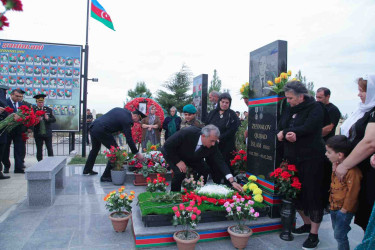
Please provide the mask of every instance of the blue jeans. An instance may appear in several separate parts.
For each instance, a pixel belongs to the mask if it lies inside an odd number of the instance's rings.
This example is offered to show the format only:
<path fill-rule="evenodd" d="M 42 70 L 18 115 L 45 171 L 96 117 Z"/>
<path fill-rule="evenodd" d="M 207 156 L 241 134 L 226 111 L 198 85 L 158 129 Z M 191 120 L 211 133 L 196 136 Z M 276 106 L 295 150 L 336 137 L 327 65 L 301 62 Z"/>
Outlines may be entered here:
<path fill-rule="evenodd" d="M 332 225 L 334 232 L 334 238 L 337 240 L 338 244 L 338 249 L 341 250 L 348 250 L 350 249 L 347 235 L 348 233 L 351 229 L 350 225 L 354 214 L 352 213 L 343 213 L 339 210 L 331 210 L 330 212 Z"/>

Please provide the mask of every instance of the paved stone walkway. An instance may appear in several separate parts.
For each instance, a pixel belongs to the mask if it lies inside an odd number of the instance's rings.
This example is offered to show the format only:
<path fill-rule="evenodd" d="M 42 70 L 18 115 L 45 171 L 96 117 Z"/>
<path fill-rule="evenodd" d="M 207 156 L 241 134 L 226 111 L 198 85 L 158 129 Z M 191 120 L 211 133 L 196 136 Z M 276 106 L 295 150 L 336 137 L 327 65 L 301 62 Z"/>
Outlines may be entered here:
<path fill-rule="evenodd" d="M 25 198 L 27 185 L 23 175 L 11 174 L 12 179 L 0 181 L 0 249 L 119 249 L 135 249 L 134 238 L 129 225 L 124 233 L 116 233 L 113 229 L 104 205 L 103 197 L 109 192 L 119 187 L 108 183 L 101 183 L 98 176 L 82 176 L 82 166 L 67 166 L 67 185 L 63 190 L 59 190 L 53 206 L 47 207 L 28 207 Z M 287 242 L 280 240 L 277 233 L 252 236 L 246 249 L 300 249 L 306 236 L 297 236 L 293 242 Z M 329 216 L 326 215 L 319 231 L 320 244 L 318 249 L 337 249 L 336 242 L 333 237 L 333 233 Z M 214 241 L 198 243 L 195 249 L 202 249 L 207 250 L 234 249 L 229 240 Z M 363 232 L 359 227 L 353 224 L 349 237 L 352 249 L 362 240 Z M 126 190 L 133 190 L 137 193 L 143 192 L 145 188 L 126 185 Z M 95 171 L 104 172 L 104 166 L 95 166 Z M 177 249 L 175 245 L 161 248 L 159 249 Z M 26 166 L 33 164 L 33 160 L 27 159 Z M 297 225 L 301 224 L 300 218 L 298 218 Z"/>

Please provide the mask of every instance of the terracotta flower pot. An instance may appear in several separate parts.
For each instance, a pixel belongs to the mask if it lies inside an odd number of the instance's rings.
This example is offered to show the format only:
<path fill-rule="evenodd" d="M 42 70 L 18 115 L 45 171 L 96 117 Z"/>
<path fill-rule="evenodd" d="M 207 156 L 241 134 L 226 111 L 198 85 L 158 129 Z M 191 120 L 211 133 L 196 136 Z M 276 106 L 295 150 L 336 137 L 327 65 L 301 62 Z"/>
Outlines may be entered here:
<path fill-rule="evenodd" d="M 197 232 L 193 231 L 188 231 L 196 235 L 197 236 L 193 239 L 186 239 L 188 240 L 180 239 L 178 235 L 183 234 L 183 231 L 178 231 L 174 233 L 173 238 L 176 241 L 178 249 L 181 250 L 194 250 L 196 244 L 200 238 L 199 234 Z"/>
<path fill-rule="evenodd" d="M 230 235 L 231 239 L 231 241 L 234 247 L 240 249 L 244 249 L 247 245 L 249 238 L 252 234 L 253 233 L 251 229 L 246 226 L 250 231 L 248 233 L 240 234 L 242 233 L 237 233 L 231 230 L 231 229 L 236 226 L 229 226 L 227 230 Z"/>
<path fill-rule="evenodd" d="M 126 215 L 128 216 L 121 218 L 116 218 L 111 216 L 118 212 L 114 212 L 110 214 L 109 217 L 112 223 L 113 227 L 116 232 L 123 232 L 125 231 L 132 214 L 127 212 L 121 212 Z"/>
<path fill-rule="evenodd" d="M 147 182 L 145 177 L 141 174 L 136 173 L 134 174 L 135 178 L 133 184 L 136 186 L 147 186 Z M 157 173 L 150 173 L 148 176 L 151 180 L 152 181 L 157 178 Z M 165 177 L 165 173 L 160 173 L 160 176 L 164 178 Z"/>

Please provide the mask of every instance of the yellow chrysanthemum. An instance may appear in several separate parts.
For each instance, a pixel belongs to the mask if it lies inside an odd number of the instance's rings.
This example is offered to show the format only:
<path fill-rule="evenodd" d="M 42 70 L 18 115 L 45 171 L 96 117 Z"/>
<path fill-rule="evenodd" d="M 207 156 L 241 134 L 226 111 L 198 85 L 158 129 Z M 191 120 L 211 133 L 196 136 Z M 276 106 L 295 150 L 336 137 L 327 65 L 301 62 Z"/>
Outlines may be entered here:
<path fill-rule="evenodd" d="M 267 83 L 269 86 L 273 86 L 274 85 L 272 81 L 267 81 Z"/>
<path fill-rule="evenodd" d="M 254 201 L 259 202 L 261 202 L 259 203 L 263 202 L 263 196 L 260 194 L 258 194 L 253 197 Z"/>
<path fill-rule="evenodd" d="M 242 187 L 245 192 L 249 189 L 248 185 L 246 184 Z"/>
<path fill-rule="evenodd" d="M 257 177 L 254 175 L 250 175 L 248 179 L 250 181 L 255 181 L 253 182 L 257 181 Z"/>
<path fill-rule="evenodd" d="M 249 189 L 252 191 L 256 189 L 257 188 L 258 188 L 257 184 L 253 183 L 252 183 L 249 185 Z"/>
<path fill-rule="evenodd" d="M 253 195 L 255 195 L 262 194 L 262 190 L 259 188 L 257 188 L 253 190 Z"/>
<path fill-rule="evenodd" d="M 289 70 L 287 73 L 288 76 L 291 76 L 292 72 Z"/>

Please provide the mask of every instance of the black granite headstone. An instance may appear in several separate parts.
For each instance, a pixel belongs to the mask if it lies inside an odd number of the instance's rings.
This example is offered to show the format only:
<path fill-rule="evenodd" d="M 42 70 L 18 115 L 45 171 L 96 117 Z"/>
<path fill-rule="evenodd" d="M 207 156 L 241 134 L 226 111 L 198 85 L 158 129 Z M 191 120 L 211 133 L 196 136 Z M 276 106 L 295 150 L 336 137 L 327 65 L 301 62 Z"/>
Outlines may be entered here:
<path fill-rule="evenodd" d="M 196 108 L 197 110 L 196 119 L 203 121 L 205 121 L 207 113 L 207 101 L 208 81 L 208 75 L 206 74 L 201 74 L 193 79 L 193 104 Z"/>
<path fill-rule="evenodd" d="M 249 53 L 250 55 L 250 81 L 251 90 L 249 95 L 248 138 L 248 172 L 257 176 L 266 181 L 260 182 L 261 186 L 270 196 L 272 201 L 276 203 L 279 198 L 274 198 L 274 188 L 269 176 L 272 171 L 280 164 L 281 158 L 281 154 L 276 136 L 277 124 L 280 117 L 281 107 L 285 105 L 285 100 L 281 106 L 281 97 L 274 92 L 268 89 L 267 81 L 274 81 L 275 77 L 279 76 L 281 72 L 287 72 L 287 42 L 278 40 Z M 271 209 L 272 217 L 278 216 L 278 212 L 274 213 L 275 209 Z"/>

